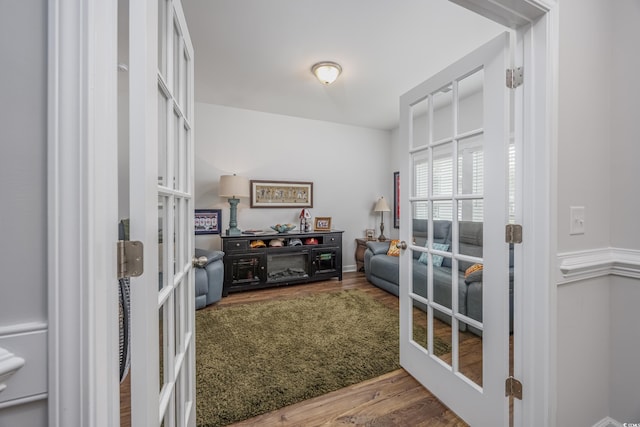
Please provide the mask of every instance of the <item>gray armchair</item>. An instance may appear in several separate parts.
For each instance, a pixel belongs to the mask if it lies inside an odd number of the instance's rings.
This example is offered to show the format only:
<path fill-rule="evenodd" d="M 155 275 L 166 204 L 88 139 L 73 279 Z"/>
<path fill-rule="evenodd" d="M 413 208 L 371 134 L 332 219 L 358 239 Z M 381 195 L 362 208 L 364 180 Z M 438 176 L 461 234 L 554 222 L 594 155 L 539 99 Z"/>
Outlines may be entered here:
<path fill-rule="evenodd" d="M 195 308 L 200 309 L 220 300 L 222 296 L 224 273 L 223 260 L 224 252 L 220 251 L 212 251 L 196 248 L 195 253 L 196 259 L 203 256 L 208 259 L 204 266 L 195 268 Z"/>

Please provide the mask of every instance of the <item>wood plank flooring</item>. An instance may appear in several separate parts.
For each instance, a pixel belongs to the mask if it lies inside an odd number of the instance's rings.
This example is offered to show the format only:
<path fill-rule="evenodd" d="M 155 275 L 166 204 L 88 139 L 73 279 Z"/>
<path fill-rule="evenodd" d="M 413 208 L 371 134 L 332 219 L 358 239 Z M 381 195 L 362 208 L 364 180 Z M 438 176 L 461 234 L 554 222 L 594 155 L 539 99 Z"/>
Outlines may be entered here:
<path fill-rule="evenodd" d="M 468 426 L 464 422 L 407 373 L 402 368 L 388 374 L 265 414 L 233 425 L 238 426 L 331 426 L 351 425 L 375 426 Z M 398 309 L 398 298 L 370 284 L 362 273 L 344 273 L 342 281 L 332 280 L 302 285 L 233 293 L 203 310 L 215 310 L 228 306 L 270 300 L 279 300 L 326 292 L 335 292 L 347 289 L 360 289 L 393 309 Z M 130 426 L 130 413 L 127 380 L 121 388 L 121 426 Z"/>

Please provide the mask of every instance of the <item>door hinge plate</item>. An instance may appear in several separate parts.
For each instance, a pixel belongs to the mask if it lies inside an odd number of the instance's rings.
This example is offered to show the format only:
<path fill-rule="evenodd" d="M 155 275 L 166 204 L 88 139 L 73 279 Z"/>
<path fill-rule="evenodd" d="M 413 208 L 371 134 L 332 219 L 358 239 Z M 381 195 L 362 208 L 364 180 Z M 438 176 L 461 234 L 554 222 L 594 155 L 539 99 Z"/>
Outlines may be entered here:
<path fill-rule="evenodd" d="M 513 244 L 522 244 L 522 226 L 518 224 L 507 224 L 505 228 L 505 239 L 506 243 Z"/>
<path fill-rule="evenodd" d="M 142 242 L 138 241 L 124 241 L 122 240 L 117 242 L 117 272 L 118 280 L 127 277 L 137 277 L 143 274 L 144 251 Z"/>
<path fill-rule="evenodd" d="M 505 396 L 512 397 L 522 400 L 522 383 L 518 380 L 511 376 L 506 379 L 505 386 Z"/>
<path fill-rule="evenodd" d="M 506 86 L 511 89 L 514 89 L 518 87 L 523 84 L 523 67 L 519 67 L 515 68 L 506 70 Z"/>

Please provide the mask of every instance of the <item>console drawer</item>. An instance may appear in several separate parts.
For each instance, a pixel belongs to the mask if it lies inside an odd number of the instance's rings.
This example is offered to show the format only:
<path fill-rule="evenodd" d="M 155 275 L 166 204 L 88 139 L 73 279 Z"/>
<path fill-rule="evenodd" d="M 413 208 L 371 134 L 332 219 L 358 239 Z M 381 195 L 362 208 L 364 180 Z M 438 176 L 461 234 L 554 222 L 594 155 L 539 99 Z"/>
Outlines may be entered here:
<path fill-rule="evenodd" d="M 240 251 L 244 251 L 248 250 L 248 241 L 246 240 L 224 240 L 223 251 L 226 252 Z"/>

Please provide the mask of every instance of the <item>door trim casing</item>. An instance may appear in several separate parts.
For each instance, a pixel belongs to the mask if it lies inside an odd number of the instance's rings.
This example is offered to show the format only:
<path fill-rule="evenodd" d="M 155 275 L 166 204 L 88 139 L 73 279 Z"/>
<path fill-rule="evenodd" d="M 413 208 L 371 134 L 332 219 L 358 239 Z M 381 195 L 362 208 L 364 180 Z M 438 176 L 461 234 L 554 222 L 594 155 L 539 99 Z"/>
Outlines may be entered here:
<path fill-rule="evenodd" d="M 47 154 L 48 200 L 47 248 L 48 278 L 48 417 L 50 426 L 111 426 L 119 424 L 118 342 L 118 319 L 115 236 L 117 236 L 117 180 L 113 178 L 117 167 L 117 2 L 103 2 L 99 0 L 48 0 L 48 107 Z"/>
<path fill-rule="evenodd" d="M 514 284 L 515 302 L 514 336 L 518 337 L 514 344 L 514 374 L 524 385 L 524 401 L 514 400 L 514 426 L 556 426 L 556 311 L 555 261 L 557 250 L 557 231 L 556 216 L 551 214 L 557 211 L 556 193 L 557 171 L 558 39 L 558 0 L 449 0 L 487 18 L 515 29 L 522 56 L 516 58 L 524 68 L 525 80 L 522 93 L 514 100 L 521 105 L 521 116 L 516 117 L 516 135 L 520 137 L 521 157 L 515 160 L 521 172 L 517 176 L 518 189 L 516 221 L 524 225 L 523 244 L 515 247 L 516 274 Z"/>

